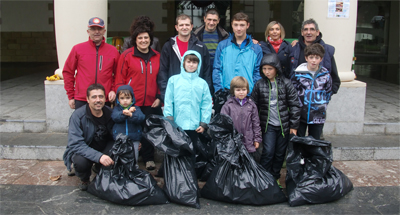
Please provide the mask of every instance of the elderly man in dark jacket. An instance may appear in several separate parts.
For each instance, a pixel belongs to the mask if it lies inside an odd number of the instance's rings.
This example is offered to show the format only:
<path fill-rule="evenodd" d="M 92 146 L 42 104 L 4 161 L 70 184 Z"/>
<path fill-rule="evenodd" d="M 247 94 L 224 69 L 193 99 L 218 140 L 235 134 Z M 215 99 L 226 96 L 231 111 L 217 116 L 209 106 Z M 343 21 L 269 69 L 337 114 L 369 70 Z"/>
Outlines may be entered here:
<path fill-rule="evenodd" d="M 110 166 L 115 162 L 106 154 L 108 154 L 113 145 L 112 133 L 113 123 L 111 116 L 112 111 L 108 106 L 104 106 L 106 100 L 104 87 L 100 84 L 91 84 L 87 90 L 87 98 L 88 104 L 76 109 L 70 117 L 68 135 L 68 144 L 63 156 L 64 163 L 69 171 L 71 168 L 71 163 L 73 163 L 76 174 L 81 180 L 79 187 L 83 191 L 87 190 L 90 178 L 93 162 L 97 165 Z"/>
<path fill-rule="evenodd" d="M 296 134 L 300 121 L 300 106 L 296 90 L 293 86 L 290 80 L 283 75 L 278 55 L 270 53 L 272 54 L 267 54 L 262 58 L 260 68 L 260 74 L 262 78 L 255 85 L 251 95 L 259 111 L 263 142 L 263 150 L 260 162 L 263 167 L 273 175 L 276 179 L 280 179 L 280 170 L 283 164 L 287 146 L 289 139 L 289 134 Z M 269 69 L 274 69 L 275 73 L 270 72 Z"/>

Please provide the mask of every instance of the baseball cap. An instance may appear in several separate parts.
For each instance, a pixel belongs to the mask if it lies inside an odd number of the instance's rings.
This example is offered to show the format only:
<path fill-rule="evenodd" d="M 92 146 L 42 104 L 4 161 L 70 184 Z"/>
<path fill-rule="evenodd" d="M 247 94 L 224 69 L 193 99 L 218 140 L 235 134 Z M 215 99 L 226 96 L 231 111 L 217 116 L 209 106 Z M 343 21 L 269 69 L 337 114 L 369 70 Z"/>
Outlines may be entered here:
<path fill-rule="evenodd" d="M 94 17 L 89 20 L 89 23 L 88 27 L 97 26 L 103 28 L 104 28 L 104 20 L 98 17 Z"/>

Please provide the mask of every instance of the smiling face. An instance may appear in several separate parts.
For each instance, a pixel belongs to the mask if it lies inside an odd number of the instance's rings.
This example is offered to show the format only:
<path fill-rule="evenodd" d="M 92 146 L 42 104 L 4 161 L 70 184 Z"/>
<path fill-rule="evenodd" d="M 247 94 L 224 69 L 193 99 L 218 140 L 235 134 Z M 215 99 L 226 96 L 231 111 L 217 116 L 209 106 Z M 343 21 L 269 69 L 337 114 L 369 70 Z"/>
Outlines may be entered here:
<path fill-rule="evenodd" d="M 94 89 L 96 90 L 91 90 L 89 96 L 87 97 L 87 101 L 92 113 L 95 112 L 101 111 L 101 110 L 104 106 L 106 100 L 104 91 L 100 89 Z"/>
<path fill-rule="evenodd" d="M 189 58 L 185 58 L 184 65 L 183 65 L 186 72 L 191 73 L 195 72 L 197 69 L 199 63 L 195 61 L 190 60 Z"/>
<path fill-rule="evenodd" d="M 250 25 L 251 24 L 246 21 L 242 20 L 242 21 L 233 20 L 232 23 L 232 28 L 236 38 L 240 38 L 244 39 L 246 36 L 246 32 Z"/>
<path fill-rule="evenodd" d="M 323 58 L 317 55 L 310 55 L 306 57 L 305 58 L 307 62 L 307 69 L 311 71 L 317 71 L 319 67 L 319 65 L 322 61 Z"/>
<path fill-rule="evenodd" d="M 215 31 L 220 20 L 218 16 L 219 15 L 209 14 L 205 17 L 204 16 L 205 30 L 209 32 L 213 32 Z"/>
<path fill-rule="evenodd" d="M 276 70 L 276 68 L 272 66 L 268 65 L 263 65 L 262 70 L 263 73 L 270 81 L 274 81 L 275 78 L 277 73 Z"/>
<path fill-rule="evenodd" d="M 273 25 L 269 30 L 268 35 L 273 41 L 276 41 L 280 39 L 281 37 L 281 30 L 279 25 L 277 24 Z"/>
<path fill-rule="evenodd" d="M 176 31 L 178 32 L 178 36 L 186 37 L 190 36 L 193 26 L 191 23 L 190 19 L 179 19 L 177 25 L 175 25 Z"/>
<path fill-rule="evenodd" d="M 320 31 L 318 30 L 316 30 L 316 28 L 314 24 L 308 24 L 304 25 L 304 30 L 303 28 L 301 34 L 304 38 L 304 41 L 306 45 L 310 45 L 311 44 L 315 41 L 317 37 L 320 33 Z"/>
<path fill-rule="evenodd" d="M 238 87 L 234 89 L 234 96 L 239 99 L 241 100 L 245 98 L 247 96 L 248 92 L 246 87 Z"/>
<path fill-rule="evenodd" d="M 88 34 L 90 39 L 97 45 L 100 45 L 102 41 L 104 35 L 106 31 L 105 28 L 103 28 L 96 26 L 91 26 L 87 31 Z"/>
<path fill-rule="evenodd" d="M 145 32 L 138 34 L 138 36 L 136 38 L 136 45 L 138 50 L 143 53 L 147 53 L 149 50 L 150 41 L 150 37 L 148 33 L 146 32 Z"/>

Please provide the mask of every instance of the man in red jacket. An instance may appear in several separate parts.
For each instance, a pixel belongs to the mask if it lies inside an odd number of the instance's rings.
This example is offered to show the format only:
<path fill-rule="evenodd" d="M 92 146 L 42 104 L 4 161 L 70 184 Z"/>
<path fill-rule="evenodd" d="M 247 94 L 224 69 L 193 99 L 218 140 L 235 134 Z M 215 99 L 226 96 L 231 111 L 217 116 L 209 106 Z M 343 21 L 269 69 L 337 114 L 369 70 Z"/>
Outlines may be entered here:
<path fill-rule="evenodd" d="M 115 73 L 117 66 L 119 57 L 119 53 L 115 47 L 105 43 L 105 38 L 103 37 L 106 31 L 104 21 L 100 18 L 94 17 L 90 19 L 87 32 L 89 36 L 89 41 L 75 45 L 72 49 L 67 59 L 63 70 L 64 84 L 64 88 L 66 89 L 71 109 L 76 109 L 87 104 L 86 93 L 86 89 L 92 84 L 98 83 L 104 86 L 107 100 L 106 105 L 110 106 L 110 102 L 115 100 L 114 78 L 113 74 Z"/>

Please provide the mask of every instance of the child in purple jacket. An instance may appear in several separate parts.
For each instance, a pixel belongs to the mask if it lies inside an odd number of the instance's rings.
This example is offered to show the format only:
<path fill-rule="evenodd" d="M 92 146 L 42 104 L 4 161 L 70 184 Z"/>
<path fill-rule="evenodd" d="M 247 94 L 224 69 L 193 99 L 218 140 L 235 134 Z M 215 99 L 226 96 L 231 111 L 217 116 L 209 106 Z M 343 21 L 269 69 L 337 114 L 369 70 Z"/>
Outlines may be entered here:
<path fill-rule="evenodd" d="M 230 84 L 230 91 L 231 95 L 227 101 L 223 106 L 221 110 L 221 114 L 229 115 L 232 119 L 235 128 L 238 132 L 243 134 L 243 143 L 250 154 L 254 159 L 256 150 L 259 146 L 260 142 L 262 141 L 260 123 L 257 107 L 251 98 L 247 95 L 249 92 L 249 83 L 244 77 L 240 76 L 235 76 L 232 80 Z"/>

